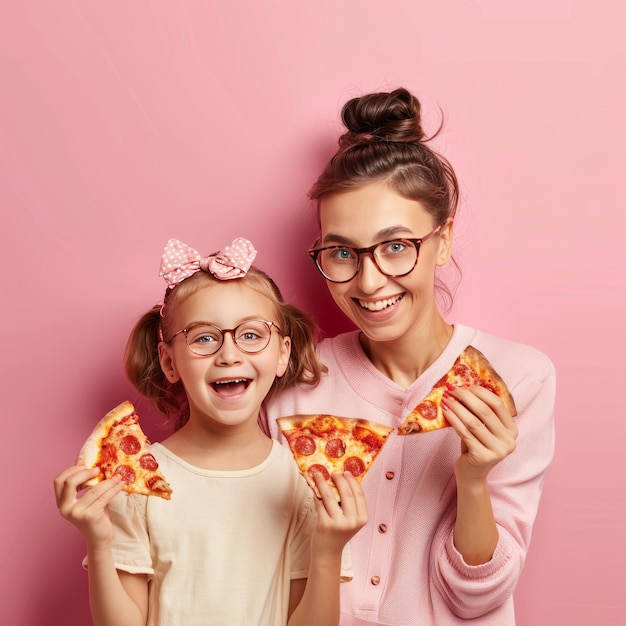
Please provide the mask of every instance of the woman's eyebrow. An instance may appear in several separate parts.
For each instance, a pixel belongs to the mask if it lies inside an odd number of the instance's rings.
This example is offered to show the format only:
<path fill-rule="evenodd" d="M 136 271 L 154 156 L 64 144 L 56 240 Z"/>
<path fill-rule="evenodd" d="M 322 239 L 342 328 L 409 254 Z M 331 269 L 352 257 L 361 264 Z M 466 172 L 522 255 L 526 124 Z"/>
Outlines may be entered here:
<path fill-rule="evenodd" d="M 346 237 L 331 233 L 326 234 L 321 242 L 323 244 L 341 244 L 349 246 L 355 244 L 352 240 Z"/>
<path fill-rule="evenodd" d="M 413 230 L 403 225 L 393 225 L 380 230 L 374 234 L 373 239 L 375 241 L 382 241 L 402 235 L 403 236 L 414 236 Z M 335 244 L 355 247 L 355 242 L 351 239 L 342 235 L 331 233 L 327 233 L 321 242 L 325 245 L 331 245 Z"/>

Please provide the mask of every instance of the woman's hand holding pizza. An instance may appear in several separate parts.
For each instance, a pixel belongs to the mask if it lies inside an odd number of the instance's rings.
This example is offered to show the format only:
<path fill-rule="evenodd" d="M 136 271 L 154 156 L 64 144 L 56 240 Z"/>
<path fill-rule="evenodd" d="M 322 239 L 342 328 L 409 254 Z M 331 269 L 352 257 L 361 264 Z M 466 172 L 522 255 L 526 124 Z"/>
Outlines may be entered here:
<path fill-rule="evenodd" d="M 331 475 L 341 499 L 340 504 L 321 473 L 314 474 L 314 480 L 322 498 L 316 498 L 317 522 L 313 536 L 312 553 L 317 554 L 327 554 L 331 556 L 338 556 L 346 544 L 368 521 L 367 507 L 365 497 L 360 484 L 350 472 L 336 473 Z"/>
<path fill-rule="evenodd" d="M 70 467 L 59 474 L 54 480 L 54 487 L 57 506 L 62 516 L 77 527 L 84 536 L 88 544 L 94 547 L 109 546 L 113 539 L 113 530 L 106 507 L 113 497 L 122 490 L 124 483 L 119 475 L 109 480 L 105 480 L 88 489 L 81 495 L 77 496 L 78 487 L 95 476 L 100 472 L 99 468 L 87 468 L 75 465 Z"/>
<path fill-rule="evenodd" d="M 457 479 L 476 480 L 484 480 L 491 469 L 515 450 L 518 430 L 511 413 L 498 395 L 479 385 L 473 385 L 466 388 L 448 386 L 442 401 L 445 417 L 461 438 L 461 454 L 455 464 L 455 472 Z"/>

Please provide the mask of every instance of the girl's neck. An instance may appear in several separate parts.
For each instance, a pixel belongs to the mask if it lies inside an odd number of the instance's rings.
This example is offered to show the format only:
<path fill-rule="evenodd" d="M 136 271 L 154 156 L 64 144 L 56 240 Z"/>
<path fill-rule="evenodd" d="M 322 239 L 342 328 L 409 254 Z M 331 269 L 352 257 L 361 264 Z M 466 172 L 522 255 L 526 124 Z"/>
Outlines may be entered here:
<path fill-rule="evenodd" d="M 388 342 L 372 342 L 361 332 L 360 341 L 365 352 L 375 367 L 398 385 L 406 389 L 439 357 L 447 345 L 453 333 L 453 326 L 450 325 L 438 314 L 432 318 L 415 324 L 410 334 L 396 340 Z"/>
<path fill-rule="evenodd" d="M 232 471 L 249 469 L 258 465 L 264 461 L 270 452 L 272 445 L 271 440 L 264 434 L 256 423 L 248 426 L 236 426 L 221 428 L 208 428 L 198 420 L 191 419 L 179 430 L 163 442 L 164 446 L 183 460 L 198 468 L 219 471 Z"/>

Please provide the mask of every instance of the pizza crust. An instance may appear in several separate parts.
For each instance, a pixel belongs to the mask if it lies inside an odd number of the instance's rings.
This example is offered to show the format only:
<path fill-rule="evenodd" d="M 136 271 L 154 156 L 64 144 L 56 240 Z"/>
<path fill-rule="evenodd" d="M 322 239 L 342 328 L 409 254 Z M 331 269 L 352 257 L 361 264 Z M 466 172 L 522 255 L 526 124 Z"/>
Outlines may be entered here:
<path fill-rule="evenodd" d="M 90 468 L 95 467 L 99 456 L 102 441 L 108 434 L 113 424 L 121 419 L 132 415 L 135 411 L 134 406 L 129 401 L 125 401 L 107 413 L 97 424 L 83 445 L 77 456 L 76 464 Z M 79 488 L 95 486 L 105 478 L 101 472 L 100 474 L 82 484 Z"/>
<path fill-rule="evenodd" d="M 92 487 L 116 474 L 120 474 L 125 482 L 123 492 L 147 495 L 155 495 L 170 500 L 172 490 L 159 469 L 158 463 L 149 449 L 150 442 L 141 428 L 138 416 L 132 403 L 126 401 L 111 410 L 98 422 L 78 453 L 76 464 L 89 468 L 99 467 L 101 471 L 98 475 L 81 484 L 78 488 Z"/>
<path fill-rule="evenodd" d="M 482 382 L 489 381 L 495 388 L 494 392 L 502 399 L 505 405 L 513 417 L 517 416 L 517 411 L 514 400 L 505 382 L 495 370 L 484 354 L 472 346 L 468 346 L 463 353 L 464 360 L 478 375 Z"/>

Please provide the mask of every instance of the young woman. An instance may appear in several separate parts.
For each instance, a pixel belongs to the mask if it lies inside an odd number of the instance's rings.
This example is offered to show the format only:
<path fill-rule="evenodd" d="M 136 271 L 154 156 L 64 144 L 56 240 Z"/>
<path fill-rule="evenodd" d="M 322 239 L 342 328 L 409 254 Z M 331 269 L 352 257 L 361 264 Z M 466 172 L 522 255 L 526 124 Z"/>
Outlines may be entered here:
<path fill-rule="evenodd" d="M 340 508 L 326 483 L 318 480 L 319 501 L 299 473 L 290 452 L 268 438 L 257 425 L 261 401 L 278 386 L 316 382 L 321 370 L 314 348 L 314 329 L 308 317 L 284 301 L 272 279 L 251 265 L 255 252 L 249 241 L 238 239 L 223 252 L 205 258 L 175 239 L 168 242 L 161 270 L 169 286 L 163 303 L 142 316 L 131 335 L 126 353 L 126 370 L 132 382 L 164 412 L 177 416 L 179 428 L 171 437 L 151 448 L 173 491 L 171 501 L 141 495 L 120 493 L 121 478 L 106 479 L 77 498 L 76 488 L 99 471 L 72 465 L 55 479 L 55 493 L 61 514 L 80 529 L 86 539 L 91 611 L 96 626 L 143 625 L 288 626 L 335 626 L 338 622 L 341 555 L 344 545 L 368 519 L 361 488 L 351 474 L 332 476 L 343 501 Z"/>
<path fill-rule="evenodd" d="M 364 418 L 398 427 L 469 345 L 481 351 L 504 380 L 514 399 L 518 413 L 514 419 L 498 396 L 479 386 L 447 389 L 443 408 L 451 428 L 405 436 L 392 435 L 363 482 L 371 521 L 351 542 L 354 580 L 341 585 L 341 626 L 448 626 L 473 622 L 501 626 L 514 625 L 513 592 L 524 563 L 544 480 L 553 455 L 553 416 L 556 377 L 551 360 L 536 350 L 444 319 L 437 306 L 437 269 L 451 260 L 454 219 L 458 200 L 458 183 L 449 162 L 430 147 L 421 126 L 419 101 L 404 88 L 388 93 L 373 93 L 347 102 L 341 114 L 347 130 L 339 140 L 339 148 L 311 190 L 310 197 L 318 203 L 320 236 L 310 253 L 339 308 L 359 329 L 322 342 L 317 350 L 328 371 L 316 388 L 293 387 L 270 401 L 262 415 L 267 432 L 280 439 L 274 418 L 297 413 L 326 413 Z"/>

